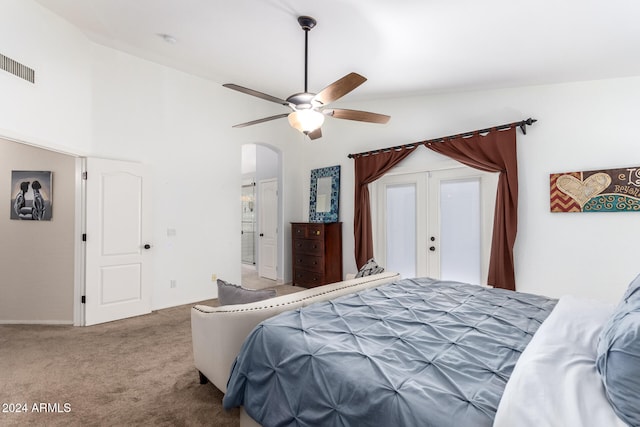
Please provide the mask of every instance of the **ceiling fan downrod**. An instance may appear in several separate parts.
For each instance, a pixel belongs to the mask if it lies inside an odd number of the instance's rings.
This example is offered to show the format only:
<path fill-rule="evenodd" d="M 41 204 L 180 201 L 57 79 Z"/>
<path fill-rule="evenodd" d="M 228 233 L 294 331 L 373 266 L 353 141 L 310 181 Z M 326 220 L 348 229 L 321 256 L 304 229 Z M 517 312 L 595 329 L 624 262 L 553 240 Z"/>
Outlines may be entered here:
<path fill-rule="evenodd" d="M 307 16 L 298 16 L 298 22 L 301 27 L 305 33 L 305 53 L 304 88 L 304 92 L 308 94 L 308 34 L 310 30 L 316 26 L 317 22 L 314 18 Z"/>

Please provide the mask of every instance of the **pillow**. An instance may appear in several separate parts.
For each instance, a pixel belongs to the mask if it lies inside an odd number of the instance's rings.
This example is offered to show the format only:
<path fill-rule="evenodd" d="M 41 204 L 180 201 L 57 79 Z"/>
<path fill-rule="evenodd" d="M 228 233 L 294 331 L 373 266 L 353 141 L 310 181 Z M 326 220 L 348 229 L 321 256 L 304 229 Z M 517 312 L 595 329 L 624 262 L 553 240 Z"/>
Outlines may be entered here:
<path fill-rule="evenodd" d="M 640 425 L 640 405 L 637 400 L 640 395 L 640 274 L 630 285 L 622 300 L 604 326 L 598 340 L 597 351 L 596 367 L 603 381 L 607 397 L 617 415 L 629 425 L 636 426 Z"/>
<path fill-rule="evenodd" d="M 355 278 L 363 277 L 384 272 L 384 268 L 379 266 L 375 261 L 374 258 L 371 258 L 363 265 L 355 276 Z"/>
<path fill-rule="evenodd" d="M 276 291 L 272 289 L 266 289 L 256 290 L 244 288 L 240 286 L 229 283 L 223 280 L 217 279 L 218 293 L 218 300 L 220 305 L 230 305 L 241 304 L 259 301 L 275 297 L 276 295 Z"/>

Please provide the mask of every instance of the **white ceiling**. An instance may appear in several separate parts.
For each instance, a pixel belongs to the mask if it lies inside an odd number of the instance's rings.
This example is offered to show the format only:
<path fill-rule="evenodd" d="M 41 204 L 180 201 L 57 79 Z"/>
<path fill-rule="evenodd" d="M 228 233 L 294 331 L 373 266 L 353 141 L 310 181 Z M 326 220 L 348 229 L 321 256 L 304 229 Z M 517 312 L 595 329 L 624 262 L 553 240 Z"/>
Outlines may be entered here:
<path fill-rule="evenodd" d="M 296 22 L 299 15 L 310 15 L 318 20 L 317 27 L 309 33 L 309 91 L 316 92 L 351 71 L 364 75 L 369 80 L 347 96 L 352 99 L 506 87 L 640 75 L 640 2 L 633 0 L 395 0 L 35 0 L 77 27 L 96 42 L 221 83 L 231 82 L 282 98 L 304 90 L 304 33 Z M 169 34 L 177 40 L 171 45 L 157 35 Z"/>

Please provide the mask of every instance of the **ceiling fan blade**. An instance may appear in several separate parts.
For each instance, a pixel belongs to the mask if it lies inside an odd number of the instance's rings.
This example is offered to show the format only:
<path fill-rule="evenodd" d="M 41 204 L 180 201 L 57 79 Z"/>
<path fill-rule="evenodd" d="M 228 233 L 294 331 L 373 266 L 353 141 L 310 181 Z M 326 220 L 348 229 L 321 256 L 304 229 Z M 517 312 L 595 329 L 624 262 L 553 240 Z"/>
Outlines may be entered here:
<path fill-rule="evenodd" d="M 314 140 L 322 137 L 322 133 L 321 128 L 319 128 L 309 133 L 308 136 L 311 140 Z"/>
<path fill-rule="evenodd" d="M 227 84 L 223 84 L 224 87 L 244 93 L 250 95 L 269 101 L 273 102 L 278 103 L 285 106 L 289 106 L 289 103 L 285 100 L 254 90 L 237 85 L 229 83 Z"/>
<path fill-rule="evenodd" d="M 356 73 L 351 72 L 323 89 L 314 97 L 314 100 L 326 105 L 340 98 L 355 89 L 367 80 L 366 78 Z"/>
<path fill-rule="evenodd" d="M 384 124 L 388 122 L 391 116 L 380 114 L 357 110 L 341 109 L 329 109 L 323 111 L 323 113 L 338 119 L 342 119 L 375 123 Z"/>
<path fill-rule="evenodd" d="M 280 114 L 268 117 L 263 118 L 248 122 L 239 124 L 232 126 L 234 128 L 240 128 L 257 124 L 277 119 L 286 117 L 290 114 L 286 113 L 282 113 L 284 114 Z"/>

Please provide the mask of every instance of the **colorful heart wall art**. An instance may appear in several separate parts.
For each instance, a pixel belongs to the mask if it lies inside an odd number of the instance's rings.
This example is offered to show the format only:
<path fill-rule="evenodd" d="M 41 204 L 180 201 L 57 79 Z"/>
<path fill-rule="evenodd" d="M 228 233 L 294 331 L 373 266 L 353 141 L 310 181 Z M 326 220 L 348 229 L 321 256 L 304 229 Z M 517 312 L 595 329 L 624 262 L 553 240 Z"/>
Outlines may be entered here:
<path fill-rule="evenodd" d="M 631 167 L 629 168 L 550 174 L 550 212 L 607 212 L 640 211 L 640 167 Z"/>

